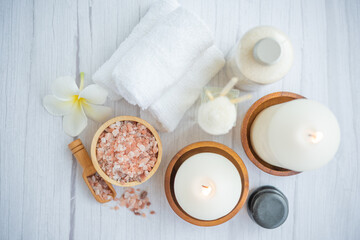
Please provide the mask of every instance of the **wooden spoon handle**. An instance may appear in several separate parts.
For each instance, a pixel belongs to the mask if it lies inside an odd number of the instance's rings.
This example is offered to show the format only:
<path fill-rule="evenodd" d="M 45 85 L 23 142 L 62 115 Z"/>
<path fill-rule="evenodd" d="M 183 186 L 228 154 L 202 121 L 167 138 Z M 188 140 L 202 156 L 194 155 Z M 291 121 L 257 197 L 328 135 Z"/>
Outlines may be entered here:
<path fill-rule="evenodd" d="M 92 162 L 85 148 L 80 139 L 77 139 L 69 144 L 68 146 L 77 160 L 84 169 L 85 169 L 90 166 L 92 166 Z"/>
<path fill-rule="evenodd" d="M 95 194 L 94 190 L 90 184 L 87 178 L 87 177 L 92 175 L 96 173 L 96 171 L 88 154 L 85 148 L 80 139 L 77 139 L 69 144 L 68 146 L 77 160 L 84 169 L 83 176 L 83 178 L 88 187 L 96 200 L 101 203 L 109 202 L 112 199 L 103 199 L 99 196 Z M 116 192 L 112 185 L 109 183 L 105 181 L 106 183 L 109 187 L 112 192 L 111 196 L 114 198 L 116 197 Z"/>

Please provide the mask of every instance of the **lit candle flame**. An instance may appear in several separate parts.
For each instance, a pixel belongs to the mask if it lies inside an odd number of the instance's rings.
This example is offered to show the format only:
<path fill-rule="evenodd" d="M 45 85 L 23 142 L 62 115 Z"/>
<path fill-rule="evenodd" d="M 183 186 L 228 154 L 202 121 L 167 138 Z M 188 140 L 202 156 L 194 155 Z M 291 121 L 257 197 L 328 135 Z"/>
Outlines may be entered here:
<path fill-rule="evenodd" d="M 202 190 L 201 191 L 203 195 L 208 196 L 212 191 L 212 190 L 211 186 L 202 185 Z"/>
<path fill-rule="evenodd" d="M 310 140 L 313 143 L 319 143 L 323 138 L 323 133 L 319 131 L 315 131 L 317 132 L 311 133 L 309 134 Z"/>

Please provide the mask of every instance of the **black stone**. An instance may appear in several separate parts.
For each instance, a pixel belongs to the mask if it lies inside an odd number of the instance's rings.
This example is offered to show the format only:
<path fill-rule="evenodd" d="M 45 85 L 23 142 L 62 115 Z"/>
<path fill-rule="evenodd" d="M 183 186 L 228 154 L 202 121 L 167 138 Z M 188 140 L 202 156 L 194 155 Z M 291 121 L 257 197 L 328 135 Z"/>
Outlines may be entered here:
<path fill-rule="evenodd" d="M 286 196 L 280 191 L 274 187 L 270 186 L 262 186 L 254 191 L 250 196 L 247 204 L 249 216 L 253 219 L 256 223 L 265 228 L 270 229 L 276 228 L 283 224 L 286 220 L 288 215 L 288 202 Z"/>

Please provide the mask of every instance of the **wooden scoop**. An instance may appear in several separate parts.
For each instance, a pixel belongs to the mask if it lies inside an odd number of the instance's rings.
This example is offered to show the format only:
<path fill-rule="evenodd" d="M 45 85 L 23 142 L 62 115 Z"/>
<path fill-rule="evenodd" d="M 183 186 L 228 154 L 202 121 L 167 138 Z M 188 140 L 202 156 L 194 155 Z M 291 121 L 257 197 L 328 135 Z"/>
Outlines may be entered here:
<path fill-rule="evenodd" d="M 77 160 L 83 168 L 84 170 L 82 175 L 85 182 L 96 200 L 101 203 L 105 203 L 111 201 L 111 198 L 110 200 L 101 198 L 100 196 L 96 195 L 92 187 L 89 182 L 87 177 L 94 175 L 96 171 L 89 156 L 80 139 L 77 139 L 69 144 L 68 146 Z M 113 200 L 116 196 L 116 192 L 113 187 L 109 182 L 105 181 L 112 193 Z"/>

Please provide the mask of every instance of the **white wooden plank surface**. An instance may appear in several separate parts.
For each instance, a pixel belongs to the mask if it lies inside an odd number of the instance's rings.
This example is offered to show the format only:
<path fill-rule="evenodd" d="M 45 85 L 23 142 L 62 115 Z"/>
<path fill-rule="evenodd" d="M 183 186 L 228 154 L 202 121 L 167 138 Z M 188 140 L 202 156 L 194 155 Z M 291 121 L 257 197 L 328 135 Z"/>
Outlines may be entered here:
<path fill-rule="evenodd" d="M 283 81 L 257 91 L 253 100 L 239 106 L 238 126 L 225 136 L 213 137 L 201 131 L 195 123 L 196 106 L 189 111 L 174 133 L 161 134 L 165 151 L 163 161 L 156 175 L 141 187 L 149 191 L 156 214 L 145 219 L 137 217 L 124 209 L 115 212 L 107 206 L 98 204 L 91 196 L 81 178 L 82 171 L 67 149 L 67 144 L 74 139 L 63 134 L 61 119 L 50 115 L 44 110 L 41 103 L 42 97 L 48 93 L 52 80 L 66 74 L 77 75 L 81 71 L 86 72 L 86 82 L 90 83 L 92 74 L 115 50 L 131 31 L 154 0 L 83 0 L 71 1 L 39 0 L 0 0 L 0 107 L 0 239 L 266 239 L 360 239 L 360 176 L 360 142 L 360 98 L 358 94 L 360 90 L 360 2 L 356 0 L 271 0 L 180 0 L 181 4 L 203 18 L 214 33 L 216 44 L 226 53 L 245 31 L 260 24 L 276 26 L 288 34 L 293 42 L 296 56 L 293 68 Z M 174 214 L 166 201 L 163 186 L 164 173 L 171 158 L 178 150 L 186 145 L 201 140 L 214 140 L 232 147 L 243 159 L 249 171 L 250 189 L 267 184 L 276 186 L 287 195 L 290 206 L 290 214 L 284 225 L 274 230 L 262 229 L 250 220 L 244 207 L 230 222 L 212 228 L 201 228 L 188 224 Z M 248 107 L 257 99 L 265 94 L 280 90 L 293 91 L 328 105 L 338 117 L 342 132 L 342 141 L 340 149 L 334 160 L 324 168 L 295 176 L 283 178 L 264 174 L 247 159 L 240 142 L 240 123 Z M 140 116 L 138 108 L 121 101 L 107 103 L 116 110 L 114 115 L 129 115 Z M 87 147 L 99 124 L 91 123 L 80 137 Z M 221 87 L 227 80 L 223 71 L 210 84 Z"/>

